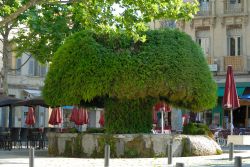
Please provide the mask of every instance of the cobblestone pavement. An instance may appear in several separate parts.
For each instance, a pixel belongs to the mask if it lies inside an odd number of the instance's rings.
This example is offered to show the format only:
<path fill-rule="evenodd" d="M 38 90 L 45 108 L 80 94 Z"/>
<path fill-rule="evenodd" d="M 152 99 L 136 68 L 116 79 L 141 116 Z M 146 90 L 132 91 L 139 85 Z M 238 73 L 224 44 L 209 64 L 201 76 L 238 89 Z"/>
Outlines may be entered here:
<path fill-rule="evenodd" d="M 169 159 L 165 158 L 148 158 L 116 159 L 110 159 L 110 167 L 164 167 L 168 166 L 170 167 L 174 167 L 176 163 L 184 163 L 186 167 L 234 167 L 234 161 L 229 161 L 228 158 L 227 148 L 224 147 L 225 153 L 221 155 L 206 156 L 192 157 L 174 157 L 172 165 L 167 165 Z M 98 159 L 76 158 L 49 157 L 47 154 L 47 150 L 35 150 L 34 167 L 76 167 L 74 166 L 81 167 L 104 167 L 104 159 Z M 8 151 L 4 150 L 0 150 L 0 166 L 7 167 L 29 167 L 28 149 L 22 149 L 20 150 L 14 150 Z M 235 151 L 234 156 L 242 156 L 243 167 L 250 167 L 250 148 L 249 150 L 245 148 L 241 149 L 237 149 L 235 146 Z"/>

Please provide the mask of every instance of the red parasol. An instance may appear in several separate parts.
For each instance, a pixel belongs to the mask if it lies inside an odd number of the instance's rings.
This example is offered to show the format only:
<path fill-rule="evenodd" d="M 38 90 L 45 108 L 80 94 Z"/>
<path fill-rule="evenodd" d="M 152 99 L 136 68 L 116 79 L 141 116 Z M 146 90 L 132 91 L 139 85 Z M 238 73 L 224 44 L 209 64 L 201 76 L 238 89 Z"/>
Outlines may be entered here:
<path fill-rule="evenodd" d="M 81 125 L 89 123 L 88 122 L 88 114 L 87 109 L 83 108 L 81 108 L 77 110 L 78 112 L 77 111 L 77 116 L 75 117 L 76 119 L 75 120 L 75 124 L 77 125 Z"/>
<path fill-rule="evenodd" d="M 236 89 L 236 85 L 234 80 L 234 76 L 232 66 L 228 66 L 226 79 L 225 88 L 223 99 L 223 108 L 228 109 L 234 109 L 240 107 L 239 101 Z"/>
<path fill-rule="evenodd" d="M 171 112 L 171 109 L 169 105 L 164 102 L 157 102 L 159 103 L 155 104 L 153 114 L 153 123 L 156 124 L 157 124 L 158 120 L 157 114 L 160 110 L 161 114 L 161 131 L 163 134 L 164 130 L 164 118 L 163 116 L 164 112 Z"/>
<path fill-rule="evenodd" d="M 156 111 L 161 111 L 159 110 L 163 109 L 163 111 L 167 112 L 171 112 L 171 109 L 169 105 L 164 102 L 157 102 L 159 103 L 155 104 L 154 109 Z"/>
<path fill-rule="evenodd" d="M 59 108 L 53 108 L 52 111 L 51 116 L 50 114 L 49 124 L 54 125 L 60 125 L 58 124 L 62 123 L 62 117 L 61 112 Z"/>
<path fill-rule="evenodd" d="M 230 64 L 227 69 L 227 73 L 225 87 L 224 95 L 223 97 L 223 101 L 222 105 L 224 109 L 230 109 L 231 127 L 231 136 L 233 133 L 233 117 L 232 110 L 236 108 L 240 107 L 239 101 L 236 89 L 236 85 L 234 80 L 234 76 L 232 67 Z"/>
<path fill-rule="evenodd" d="M 74 107 L 71 114 L 70 119 L 70 121 L 75 122 L 77 118 L 78 114 L 78 109 L 75 107 Z"/>
<path fill-rule="evenodd" d="M 101 112 L 99 122 L 99 123 L 103 128 L 105 121 L 104 116 L 104 112 Z"/>
<path fill-rule="evenodd" d="M 171 107 L 167 104 L 163 102 L 158 102 L 158 103 L 154 105 L 153 116 L 153 123 L 156 124 L 157 124 L 158 121 L 157 112 L 161 111 L 161 109 L 165 112 L 171 112 Z"/>
<path fill-rule="evenodd" d="M 29 107 L 25 122 L 27 125 L 34 125 L 35 124 L 35 120 L 34 109 L 33 107 Z"/>

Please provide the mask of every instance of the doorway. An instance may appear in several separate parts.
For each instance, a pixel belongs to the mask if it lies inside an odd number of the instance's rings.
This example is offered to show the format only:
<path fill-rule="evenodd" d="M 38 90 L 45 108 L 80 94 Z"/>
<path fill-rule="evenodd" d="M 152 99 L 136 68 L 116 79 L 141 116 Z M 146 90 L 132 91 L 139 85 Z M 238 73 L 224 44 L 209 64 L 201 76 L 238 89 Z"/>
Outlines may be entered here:
<path fill-rule="evenodd" d="M 234 127 L 237 128 L 243 128 L 245 127 L 246 111 L 246 106 L 243 106 L 233 111 L 233 119 Z"/>

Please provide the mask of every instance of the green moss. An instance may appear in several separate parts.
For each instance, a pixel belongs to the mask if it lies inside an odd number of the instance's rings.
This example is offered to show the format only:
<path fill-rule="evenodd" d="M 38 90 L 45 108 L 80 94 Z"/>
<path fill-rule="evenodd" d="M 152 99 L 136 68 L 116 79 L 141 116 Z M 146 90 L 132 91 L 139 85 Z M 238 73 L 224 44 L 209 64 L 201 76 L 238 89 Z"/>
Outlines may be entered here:
<path fill-rule="evenodd" d="M 155 154 L 154 157 L 156 158 L 160 158 L 168 156 L 164 153 L 158 153 L 160 154 Z"/>
<path fill-rule="evenodd" d="M 190 143 L 189 143 L 187 138 L 183 138 L 182 141 L 183 148 L 182 153 L 182 157 L 187 157 L 192 155 L 190 148 Z"/>
<path fill-rule="evenodd" d="M 78 134 L 78 136 L 74 138 L 73 138 L 70 140 L 66 140 L 65 145 L 65 149 L 63 154 L 62 155 L 62 156 L 71 157 L 86 157 L 86 155 L 84 153 L 82 145 L 82 134 Z"/>
<path fill-rule="evenodd" d="M 146 144 L 145 141 L 144 141 L 142 136 L 141 135 L 135 138 L 131 141 L 127 142 L 125 145 L 124 157 L 132 158 L 143 157 L 153 157 L 154 155 L 153 151 L 152 146 L 150 148 L 146 148 Z"/>
<path fill-rule="evenodd" d="M 66 140 L 65 142 L 65 146 L 64 153 L 61 155 L 68 157 L 72 157 L 72 140 Z"/>
<path fill-rule="evenodd" d="M 220 155 L 224 152 L 222 150 L 218 149 L 216 149 L 216 155 Z"/>
<path fill-rule="evenodd" d="M 73 146 L 72 155 L 74 157 L 85 157 L 85 156 L 82 145 L 82 134 L 77 134 L 79 135 L 75 138 L 74 138 L 73 142 Z"/>
<path fill-rule="evenodd" d="M 94 151 L 91 156 L 91 157 L 96 158 L 103 158 L 104 156 L 104 154 L 105 144 L 109 144 L 110 146 L 110 157 L 116 157 L 116 145 L 117 139 L 115 139 L 112 135 L 106 134 L 102 136 L 99 136 L 98 140 L 97 138 L 98 142 L 98 148 L 94 150 Z"/>
<path fill-rule="evenodd" d="M 57 137 L 53 137 L 55 138 L 50 138 L 50 143 L 53 143 L 49 145 L 48 150 L 48 154 L 54 156 L 58 156 L 59 153 L 58 148 L 57 139 L 58 141 Z"/>

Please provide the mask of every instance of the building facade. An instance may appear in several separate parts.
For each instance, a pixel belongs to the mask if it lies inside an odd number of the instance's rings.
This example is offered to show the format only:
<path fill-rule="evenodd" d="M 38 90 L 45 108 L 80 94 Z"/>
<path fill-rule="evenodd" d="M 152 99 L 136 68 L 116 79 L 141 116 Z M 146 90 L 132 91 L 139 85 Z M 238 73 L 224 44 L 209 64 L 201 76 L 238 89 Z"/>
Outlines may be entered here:
<path fill-rule="evenodd" d="M 16 97 L 22 99 L 34 98 L 41 96 L 41 89 L 44 83 L 45 76 L 48 69 L 48 64 L 43 65 L 39 64 L 31 55 L 25 54 L 24 53 L 21 57 L 17 57 L 13 54 L 9 56 L 8 77 L 7 82 L 8 80 L 8 92 L 10 96 Z M 26 127 L 25 120 L 27 114 L 28 108 L 26 107 L 14 107 L 14 112 L 13 110 L 11 121 L 13 127 Z M 35 127 L 44 127 L 48 126 L 48 114 L 47 109 L 43 107 L 37 106 L 35 114 L 37 118 Z M 2 127 L 8 127 L 10 119 L 9 118 L 8 107 L 1 107 L 0 122 Z"/>
<path fill-rule="evenodd" d="M 40 97 L 42 97 L 41 90 L 44 85 L 44 81 L 48 70 L 49 64 L 41 64 L 37 61 L 29 54 L 24 54 L 20 57 L 16 57 L 13 53 L 9 58 L 9 62 L 8 83 L 8 90 L 9 96 L 11 96 L 22 99 L 30 99 Z M 21 106 L 17 106 L 12 108 L 12 112 L 11 125 L 13 127 L 28 127 L 25 123 L 26 116 L 28 111 L 28 107 Z M 36 122 L 34 127 L 52 127 L 48 123 L 49 118 L 52 110 L 50 109 L 39 106 L 35 106 L 35 114 Z M 73 108 L 72 106 L 62 106 L 61 108 L 63 119 L 63 123 L 60 127 L 70 127 L 74 126 L 72 122 L 71 123 L 69 119 Z M 101 109 L 93 108 L 89 114 L 89 120 L 88 127 L 100 127 L 99 120 Z M 10 119 L 9 116 L 9 107 L 0 107 L 0 127 L 8 127 Z M 86 124 L 84 127 L 86 128 Z M 0 64 L 1 65 L 2 60 Z"/>

